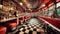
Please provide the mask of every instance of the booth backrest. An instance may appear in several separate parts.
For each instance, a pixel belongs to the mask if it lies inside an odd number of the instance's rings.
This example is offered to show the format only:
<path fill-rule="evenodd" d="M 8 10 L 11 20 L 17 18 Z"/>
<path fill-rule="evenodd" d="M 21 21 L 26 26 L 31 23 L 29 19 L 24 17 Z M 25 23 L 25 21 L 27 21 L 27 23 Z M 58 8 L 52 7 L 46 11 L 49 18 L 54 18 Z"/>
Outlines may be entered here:
<path fill-rule="evenodd" d="M 60 20 L 55 20 L 57 19 L 52 18 L 40 17 L 41 18 L 45 20 L 56 27 L 60 29 Z"/>
<path fill-rule="evenodd" d="M 13 19 L 15 20 L 8 21 L 8 23 L 17 23 L 17 19 Z"/>

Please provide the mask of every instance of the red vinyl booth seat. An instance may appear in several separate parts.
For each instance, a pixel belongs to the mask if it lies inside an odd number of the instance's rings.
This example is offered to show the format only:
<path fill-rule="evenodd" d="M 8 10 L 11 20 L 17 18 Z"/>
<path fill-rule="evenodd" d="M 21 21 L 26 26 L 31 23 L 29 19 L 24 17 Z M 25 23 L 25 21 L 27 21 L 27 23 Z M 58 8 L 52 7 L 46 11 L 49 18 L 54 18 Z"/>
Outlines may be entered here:
<path fill-rule="evenodd" d="M 24 20 L 26 20 L 30 18 L 30 16 L 24 16 Z"/>
<path fill-rule="evenodd" d="M 6 34 L 7 28 L 3 26 L 0 26 L 0 34 Z"/>
<path fill-rule="evenodd" d="M 17 26 L 17 23 L 9 23 L 8 25 L 11 29 Z"/>
<path fill-rule="evenodd" d="M 17 20 L 13 20 L 15 21 L 8 22 L 8 27 L 12 29 L 13 28 L 17 26 L 18 24 L 17 25 Z"/>
<path fill-rule="evenodd" d="M 60 29 L 60 20 L 57 20 L 52 18 L 40 17 L 41 18 L 42 18 L 51 24 Z"/>
<path fill-rule="evenodd" d="M 30 19 L 31 17 L 32 16 L 27 16 L 27 19 Z"/>

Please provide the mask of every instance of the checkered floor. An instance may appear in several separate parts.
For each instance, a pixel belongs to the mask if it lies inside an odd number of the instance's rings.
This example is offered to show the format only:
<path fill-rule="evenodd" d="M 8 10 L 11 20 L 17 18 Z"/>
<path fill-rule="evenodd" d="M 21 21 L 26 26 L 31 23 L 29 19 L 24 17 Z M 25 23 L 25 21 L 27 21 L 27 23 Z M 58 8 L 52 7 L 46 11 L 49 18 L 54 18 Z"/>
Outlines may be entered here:
<path fill-rule="evenodd" d="M 43 28 L 42 30 L 41 24 L 38 23 L 31 25 L 27 23 L 25 24 L 23 24 L 15 34 L 45 34 Z"/>

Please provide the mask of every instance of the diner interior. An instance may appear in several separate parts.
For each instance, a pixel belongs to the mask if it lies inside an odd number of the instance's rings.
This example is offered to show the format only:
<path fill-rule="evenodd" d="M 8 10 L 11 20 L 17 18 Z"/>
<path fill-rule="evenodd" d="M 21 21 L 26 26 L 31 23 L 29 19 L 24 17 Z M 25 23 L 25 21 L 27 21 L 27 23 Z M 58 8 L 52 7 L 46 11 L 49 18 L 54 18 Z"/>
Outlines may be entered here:
<path fill-rule="evenodd" d="M 0 0 L 0 34 L 60 34 L 60 0 Z"/>

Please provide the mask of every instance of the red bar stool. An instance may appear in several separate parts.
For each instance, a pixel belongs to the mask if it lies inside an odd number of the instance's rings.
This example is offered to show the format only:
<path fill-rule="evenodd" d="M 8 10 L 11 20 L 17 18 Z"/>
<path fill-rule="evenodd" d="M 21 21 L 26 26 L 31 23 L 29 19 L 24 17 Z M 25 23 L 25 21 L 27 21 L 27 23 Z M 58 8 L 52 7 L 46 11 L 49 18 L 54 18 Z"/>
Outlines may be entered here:
<path fill-rule="evenodd" d="M 3 26 L 0 26 L 0 34 L 6 34 L 7 28 Z"/>
<path fill-rule="evenodd" d="M 27 18 L 28 17 L 24 16 L 24 20 L 27 20 Z"/>
<path fill-rule="evenodd" d="M 30 19 L 31 17 L 32 16 L 27 16 L 27 19 Z"/>
<path fill-rule="evenodd" d="M 23 17 L 19 18 L 20 25 L 21 24 L 23 24 L 24 18 L 25 17 Z"/>

